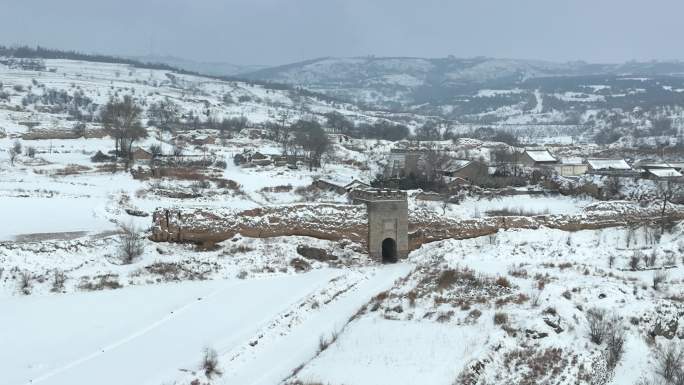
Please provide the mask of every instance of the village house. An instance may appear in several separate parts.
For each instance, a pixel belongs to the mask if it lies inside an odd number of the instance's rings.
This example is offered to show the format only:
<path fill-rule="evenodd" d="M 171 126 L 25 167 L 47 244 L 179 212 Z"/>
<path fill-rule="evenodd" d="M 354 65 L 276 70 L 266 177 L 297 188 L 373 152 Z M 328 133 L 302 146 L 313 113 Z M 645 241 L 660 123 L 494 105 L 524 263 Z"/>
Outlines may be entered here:
<path fill-rule="evenodd" d="M 250 139 L 263 139 L 267 137 L 268 137 L 269 133 L 267 130 L 258 128 L 244 128 L 239 132 L 239 136 L 246 137 Z"/>
<path fill-rule="evenodd" d="M 682 178 L 681 169 L 676 167 L 670 163 L 642 161 L 635 164 L 634 168 L 642 171 L 642 177 L 655 180 L 672 180 Z"/>
<path fill-rule="evenodd" d="M 327 136 L 330 142 L 333 143 L 345 143 L 350 142 L 351 139 L 352 138 L 345 134 L 335 133 L 328 133 Z"/>
<path fill-rule="evenodd" d="M 459 178 L 466 180 L 472 181 L 474 178 L 486 176 L 488 175 L 488 166 L 481 162 L 473 160 L 457 159 L 452 159 L 447 162 L 439 172 L 443 175 L 448 177 Z"/>
<path fill-rule="evenodd" d="M 681 179 L 683 175 L 678 171 L 673 168 L 652 168 L 645 171 L 644 176 L 649 179 L 660 180 L 676 180 Z"/>
<path fill-rule="evenodd" d="M 558 164 L 553 165 L 554 170 L 561 176 L 566 177 L 573 177 L 582 175 L 586 173 L 588 169 L 588 165 L 580 158 L 562 158 Z"/>
<path fill-rule="evenodd" d="M 151 152 L 140 147 L 135 147 L 132 151 L 131 155 L 133 160 L 136 161 L 140 160 L 144 160 L 148 161 L 152 159 L 153 157 Z"/>
<path fill-rule="evenodd" d="M 519 164 L 525 167 L 542 167 L 553 166 L 559 162 L 548 150 L 544 149 L 539 150 L 535 149 L 536 150 L 525 150 L 519 158 Z"/>
<path fill-rule="evenodd" d="M 322 178 L 314 180 L 313 185 L 319 188 L 324 190 L 333 191 L 339 194 L 344 194 L 349 193 L 353 195 L 353 191 L 367 189 L 371 187 L 370 185 L 366 183 L 354 178 L 350 182 L 346 183 L 344 181 Z"/>
<path fill-rule="evenodd" d="M 388 166 L 386 169 L 386 173 L 385 177 L 392 178 L 401 178 L 412 174 L 415 175 L 418 171 L 418 162 L 420 158 L 420 152 L 415 150 L 401 149 L 392 149 L 390 153 Z"/>
<path fill-rule="evenodd" d="M 637 171 L 633 170 L 631 166 L 622 158 L 617 158 L 615 159 L 588 159 L 587 162 L 588 167 L 587 172 L 590 174 L 619 176 L 638 176 L 639 174 Z"/>

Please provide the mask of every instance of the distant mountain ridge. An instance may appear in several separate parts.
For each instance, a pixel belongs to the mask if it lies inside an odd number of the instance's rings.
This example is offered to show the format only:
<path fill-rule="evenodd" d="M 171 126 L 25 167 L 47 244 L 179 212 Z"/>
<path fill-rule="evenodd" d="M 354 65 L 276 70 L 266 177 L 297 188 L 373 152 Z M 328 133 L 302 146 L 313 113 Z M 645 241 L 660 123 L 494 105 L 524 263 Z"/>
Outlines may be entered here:
<path fill-rule="evenodd" d="M 249 73 L 268 68 L 268 66 L 260 65 L 242 65 L 224 62 L 204 62 L 171 56 L 149 55 L 144 56 L 134 56 L 129 58 L 142 62 L 153 63 L 162 63 L 177 68 L 185 70 L 213 76 L 237 76 L 244 73 Z"/>
<path fill-rule="evenodd" d="M 403 114 L 409 119 L 413 116 L 423 116 L 469 124 L 585 124 L 605 120 L 615 112 L 651 111 L 656 115 L 670 115 L 675 111 L 684 111 L 684 61 L 629 62 L 617 64 L 588 63 L 580 61 L 562 63 L 538 60 L 502 59 L 483 57 L 467 58 L 369 57 L 325 57 L 272 67 L 235 65 L 228 63 L 206 63 L 166 56 L 121 57 L 24 46 L 0 47 L 0 57 L 36 59 L 65 59 L 125 64 L 137 67 L 173 71 L 188 74 L 203 75 L 229 81 L 246 81 L 275 90 L 291 90 L 300 95 L 336 103 L 351 103 L 361 110 Z"/>
<path fill-rule="evenodd" d="M 541 95 L 554 98 L 567 93 L 577 94 L 578 98 L 560 96 L 560 103 L 550 103 L 561 111 L 575 103 L 587 107 L 607 108 L 620 107 L 630 108 L 644 102 L 644 98 L 634 98 L 629 96 L 647 89 L 645 98 L 648 105 L 653 90 L 658 104 L 668 99 L 657 93 L 656 88 L 669 87 L 668 92 L 683 88 L 681 81 L 684 77 L 684 62 L 630 62 L 618 64 L 596 64 L 579 61 L 562 63 L 536 60 L 500 59 L 483 57 L 467 58 L 364 57 L 340 58 L 326 57 L 263 69 L 239 75 L 246 79 L 275 82 L 301 87 L 368 107 L 433 114 L 454 118 L 470 114 L 483 114 L 505 106 L 533 109 L 537 102 L 530 101 Z M 643 88 L 628 82 L 630 77 L 657 77 L 657 80 L 647 78 Z M 671 99 L 679 106 L 681 95 L 677 94 Z M 606 89 L 615 90 L 612 94 L 598 91 Z M 616 100 L 616 96 L 635 100 Z"/>

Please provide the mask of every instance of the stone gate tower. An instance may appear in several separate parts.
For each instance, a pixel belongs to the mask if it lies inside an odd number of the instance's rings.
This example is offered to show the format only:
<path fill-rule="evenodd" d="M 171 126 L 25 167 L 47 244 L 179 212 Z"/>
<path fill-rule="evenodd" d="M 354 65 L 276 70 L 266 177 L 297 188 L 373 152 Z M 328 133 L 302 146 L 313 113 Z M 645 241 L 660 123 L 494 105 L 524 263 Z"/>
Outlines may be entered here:
<path fill-rule="evenodd" d="M 363 202 L 367 205 L 368 225 L 368 250 L 371 257 L 379 262 L 388 263 L 395 263 L 398 259 L 408 257 L 408 210 L 407 195 L 404 191 L 380 189 L 369 189 L 367 190 L 357 190 L 353 192 L 353 200 Z"/>

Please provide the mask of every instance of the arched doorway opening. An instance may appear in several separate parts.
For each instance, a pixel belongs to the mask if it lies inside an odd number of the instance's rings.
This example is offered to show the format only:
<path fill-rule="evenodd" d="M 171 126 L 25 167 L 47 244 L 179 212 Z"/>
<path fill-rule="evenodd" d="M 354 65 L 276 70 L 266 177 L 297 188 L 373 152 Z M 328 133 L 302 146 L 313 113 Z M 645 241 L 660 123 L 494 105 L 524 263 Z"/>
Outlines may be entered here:
<path fill-rule="evenodd" d="M 397 252 L 396 241 L 391 238 L 386 238 L 382 243 L 382 263 L 393 263 L 397 262 Z"/>

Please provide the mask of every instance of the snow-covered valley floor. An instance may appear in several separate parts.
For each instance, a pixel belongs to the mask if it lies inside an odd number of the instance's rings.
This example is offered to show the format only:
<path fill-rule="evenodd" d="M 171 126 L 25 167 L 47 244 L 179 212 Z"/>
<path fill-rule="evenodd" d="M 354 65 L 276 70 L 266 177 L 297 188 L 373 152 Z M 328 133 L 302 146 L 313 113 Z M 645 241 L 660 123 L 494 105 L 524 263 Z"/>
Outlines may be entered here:
<path fill-rule="evenodd" d="M 378 292 L 389 288 L 394 281 L 411 271 L 409 265 L 396 265 L 382 268 L 370 268 L 358 271 L 324 269 L 298 275 L 246 280 L 191 282 L 127 288 L 119 290 L 54 296 L 14 297 L 0 300 L 0 340 L 2 344 L 0 359 L 4 362 L 3 383 L 10 385 L 31 384 L 160 384 L 184 375 L 182 371 L 198 371 L 203 348 L 213 348 L 222 356 L 231 357 L 223 378 L 226 383 L 273 384 L 285 379 L 295 367 L 315 354 L 320 337 L 334 333 L 361 306 Z"/>

